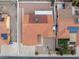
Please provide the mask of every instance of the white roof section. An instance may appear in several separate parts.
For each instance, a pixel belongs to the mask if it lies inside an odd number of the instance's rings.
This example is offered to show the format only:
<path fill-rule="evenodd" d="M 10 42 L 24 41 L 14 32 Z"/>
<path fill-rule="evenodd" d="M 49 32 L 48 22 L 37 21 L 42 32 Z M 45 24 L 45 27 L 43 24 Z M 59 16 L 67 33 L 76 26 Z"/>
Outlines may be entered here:
<path fill-rule="evenodd" d="M 53 12 L 51 11 L 35 11 L 35 15 L 53 15 Z"/>
<path fill-rule="evenodd" d="M 19 1 L 19 3 L 50 3 L 52 2 L 46 1 Z"/>

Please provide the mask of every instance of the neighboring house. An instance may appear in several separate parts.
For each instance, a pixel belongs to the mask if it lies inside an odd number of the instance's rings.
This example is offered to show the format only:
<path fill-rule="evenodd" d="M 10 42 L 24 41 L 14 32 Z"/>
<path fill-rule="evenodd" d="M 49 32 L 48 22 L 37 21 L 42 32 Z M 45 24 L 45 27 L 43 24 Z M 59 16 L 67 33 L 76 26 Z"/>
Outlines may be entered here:
<path fill-rule="evenodd" d="M 73 11 L 72 4 L 71 2 L 65 2 L 65 8 L 63 9 L 58 10 L 58 39 L 69 39 L 69 43 L 70 45 L 74 45 L 73 48 L 76 44 L 76 48 L 77 46 L 79 49 L 79 20 L 78 9 L 76 10 L 75 8 Z M 76 12 L 75 13 L 75 11 L 76 11 Z"/>
<path fill-rule="evenodd" d="M 9 16 L 6 14 L 0 13 L 0 45 L 9 44 L 10 38 L 10 16 Z"/>
<path fill-rule="evenodd" d="M 58 10 L 58 25 L 59 25 L 58 31 L 59 30 L 59 32 L 58 33 L 60 34 L 58 36 L 59 36 L 59 38 L 69 38 L 69 30 L 67 29 L 68 27 L 79 27 L 79 23 L 78 23 L 79 15 L 78 14 L 74 14 L 72 13 L 72 6 L 70 2 L 69 3 L 67 2 L 67 3 L 65 3 L 65 9 Z M 61 33 L 62 33 L 62 34 Z M 61 35 L 60 35 L 61 34 Z"/>

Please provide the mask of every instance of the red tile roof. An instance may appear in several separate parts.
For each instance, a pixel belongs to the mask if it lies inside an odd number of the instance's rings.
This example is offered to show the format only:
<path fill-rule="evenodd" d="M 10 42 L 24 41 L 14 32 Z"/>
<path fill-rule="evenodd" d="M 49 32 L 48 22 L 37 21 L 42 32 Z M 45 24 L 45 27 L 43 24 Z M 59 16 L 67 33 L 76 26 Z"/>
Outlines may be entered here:
<path fill-rule="evenodd" d="M 47 16 L 45 15 L 36 15 L 32 14 L 30 15 L 29 16 L 29 23 L 34 23 L 38 22 L 39 24 L 43 23 L 47 23 Z M 36 20 L 37 18 L 37 22 Z"/>

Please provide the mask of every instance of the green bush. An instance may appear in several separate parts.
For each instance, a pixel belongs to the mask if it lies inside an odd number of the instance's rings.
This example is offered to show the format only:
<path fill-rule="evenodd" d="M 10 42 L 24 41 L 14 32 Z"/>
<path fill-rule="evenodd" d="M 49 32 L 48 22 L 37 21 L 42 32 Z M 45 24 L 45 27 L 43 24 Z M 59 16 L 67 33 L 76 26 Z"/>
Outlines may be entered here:
<path fill-rule="evenodd" d="M 36 50 L 35 55 L 38 55 L 38 52 Z"/>

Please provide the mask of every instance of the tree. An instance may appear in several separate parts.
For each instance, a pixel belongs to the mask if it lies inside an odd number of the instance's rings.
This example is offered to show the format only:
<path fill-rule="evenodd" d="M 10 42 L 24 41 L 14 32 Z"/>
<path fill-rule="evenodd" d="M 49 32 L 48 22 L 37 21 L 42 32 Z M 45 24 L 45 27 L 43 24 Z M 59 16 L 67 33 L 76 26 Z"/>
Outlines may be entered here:
<path fill-rule="evenodd" d="M 54 3 L 54 0 L 50 0 L 51 2 L 51 7 Z"/>
<path fill-rule="evenodd" d="M 79 0 L 72 0 L 72 5 L 75 6 L 79 7 Z"/>

